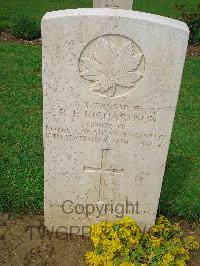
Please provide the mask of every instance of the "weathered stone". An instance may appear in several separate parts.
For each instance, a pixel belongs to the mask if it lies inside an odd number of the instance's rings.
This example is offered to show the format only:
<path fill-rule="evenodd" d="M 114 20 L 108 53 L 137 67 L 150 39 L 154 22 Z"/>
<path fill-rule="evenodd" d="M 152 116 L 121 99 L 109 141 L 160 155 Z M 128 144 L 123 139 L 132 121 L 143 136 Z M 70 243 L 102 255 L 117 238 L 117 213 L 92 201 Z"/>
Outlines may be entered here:
<path fill-rule="evenodd" d="M 93 7 L 96 8 L 106 8 L 104 7 L 113 8 L 128 9 L 132 10 L 133 0 L 93 0 Z"/>
<path fill-rule="evenodd" d="M 171 19 L 149 14 L 131 11 L 107 9 L 80 9 L 47 13 L 42 21 L 44 110 L 45 200 L 45 222 L 49 229 L 57 230 L 61 226 L 66 226 L 69 231 L 71 226 L 80 226 L 78 234 L 82 234 L 81 227 L 89 225 L 103 219 L 115 219 L 127 214 L 131 216 L 141 225 L 149 227 L 154 224 L 158 205 L 176 107 L 189 34 L 186 24 Z M 72 228 L 73 233 L 77 230 Z M 103 211 L 99 214 L 101 207 Z"/>

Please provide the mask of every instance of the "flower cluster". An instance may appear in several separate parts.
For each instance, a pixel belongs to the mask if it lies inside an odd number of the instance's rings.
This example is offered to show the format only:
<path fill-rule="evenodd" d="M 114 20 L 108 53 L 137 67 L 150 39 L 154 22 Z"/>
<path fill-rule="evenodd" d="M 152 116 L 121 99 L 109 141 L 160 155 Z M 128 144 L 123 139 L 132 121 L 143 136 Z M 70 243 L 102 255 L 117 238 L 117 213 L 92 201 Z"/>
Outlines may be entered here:
<path fill-rule="evenodd" d="M 200 248 L 197 242 L 193 236 L 184 237 L 180 227 L 178 224 L 172 224 L 163 216 L 161 216 L 156 220 L 156 224 L 147 232 L 142 232 L 141 228 L 136 223 L 132 218 L 126 217 L 120 220 L 113 222 L 107 221 L 99 223 L 90 227 L 90 235 L 94 245 L 94 251 L 86 253 L 86 263 L 90 266 L 149 266 L 147 265 L 156 266 L 184 266 L 189 259 L 189 251 Z"/>

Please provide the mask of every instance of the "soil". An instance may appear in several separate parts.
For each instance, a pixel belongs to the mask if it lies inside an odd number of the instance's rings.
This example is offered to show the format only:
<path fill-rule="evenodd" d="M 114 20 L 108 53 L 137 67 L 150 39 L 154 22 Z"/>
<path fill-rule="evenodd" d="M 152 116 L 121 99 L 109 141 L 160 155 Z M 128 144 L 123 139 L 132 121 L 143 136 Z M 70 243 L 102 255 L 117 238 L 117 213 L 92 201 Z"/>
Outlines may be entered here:
<path fill-rule="evenodd" d="M 194 45 L 196 46 L 192 45 L 189 45 L 188 47 L 187 54 L 188 56 L 192 56 L 197 57 L 198 56 L 199 58 L 200 54 L 200 45 Z"/>
<path fill-rule="evenodd" d="M 0 225 L 0 265 L 17 266 L 23 265 L 34 266 L 58 265 L 61 266 L 80 266 L 84 265 L 84 255 L 86 251 L 92 248 L 90 241 L 86 238 L 83 238 L 79 236 L 72 236 L 65 234 L 60 234 L 58 235 L 45 232 L 44 235 L 41 233 L 40 226 L 43 225 L 43 215 L 31 215 L 13 216 L 5 214 L 1 220 Z"/>
<path fill-rule="evenodd" d="M 89 239 L 85 237 L 83 238 L 79 236 L 72 236 L 65 234 L 56 235 L 49 232 L 41 233 L 41 226 L 43 223 L 43 215 L 28 215 L 14 216 L 9 214 L 5 214 L 1 217 L 0 224 L 0 265 L 17 266 L 48 266 L 52 265 L 57 266 L 84 266 L 84 256 L 86 251 L 92 249 L 92 245 Z M 170 219 L 174 222 L 179 222 L 184 230 L 185 234 L 190 234 L 195 235 L 200 243 L 200 226 L 188 224 L 185 220 Z M 200 251 L 196 251 L 191 254 L 191 259 L 188 265 L 193 266 L 200 266 Z"/>
<path fill-rule="evenodd" d="M 12 36 L 11 32 L 7 31 L 2 31 L 0 35 L 0 42 L 11 42 L 15 43 L 24 44 L 41 45 L 42 44 L 41 39 L 38 39 L 30 41 L 16 38 L 13 36 Z M 194 57 L 200 56 L 200 45 L 189 45 L 188 48 L 187 52 L 187 56 L 196 56 Z"/>
<path fill-rule="evenodd" d="M 12 35 L 10 31 L 2 31 L 0 34 L 0 42 L 8 42 L 22 44 L 28 44 L 37 45 L 41 45 L 41 39 L 32 40 L 32 41 L 16 38 L 13 36 Z"/>

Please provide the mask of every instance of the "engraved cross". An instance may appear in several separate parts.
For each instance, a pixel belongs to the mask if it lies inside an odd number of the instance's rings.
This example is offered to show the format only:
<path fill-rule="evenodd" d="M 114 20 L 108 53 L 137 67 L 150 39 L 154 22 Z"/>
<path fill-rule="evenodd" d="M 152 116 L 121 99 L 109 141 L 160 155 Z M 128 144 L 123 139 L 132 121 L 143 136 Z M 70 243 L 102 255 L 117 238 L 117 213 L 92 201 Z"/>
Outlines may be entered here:
<path fill-rule="evenodd" d="M 123 174 L 124 170 L 125 169 L 119 169 L 121 170 L 115 169 L 113 169 L 107 168 L 107 157 L 109 149 L 102 149 L 101 158 L 101 167 L 99 168 L 88 167 L 84 166 L 84 172 L 93 173 L 100 173 L 100 178 L 99 195 L 100 198 L 100 188 L 103 183 L 103 180 L 107 173 L 111 173 L 116 175 L 120 175 Z"/>

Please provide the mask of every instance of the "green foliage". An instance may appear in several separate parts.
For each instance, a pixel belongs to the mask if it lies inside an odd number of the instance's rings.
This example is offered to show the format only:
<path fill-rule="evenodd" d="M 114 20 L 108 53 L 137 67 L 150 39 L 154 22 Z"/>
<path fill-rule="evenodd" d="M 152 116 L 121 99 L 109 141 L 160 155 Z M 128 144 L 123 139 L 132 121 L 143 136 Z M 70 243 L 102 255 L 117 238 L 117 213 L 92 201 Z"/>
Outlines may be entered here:
<path fill-rule="evenodd" d="M 1 111 L 0 120 L 1 129 L 0 132 L 0 193 L 0 212 L 5 210 L 17 213 L 22 212 L 37 212 L 43 210 L 43 158 L 42 135 L 42 98 L 41 75 L 41 47 L 34 46 L 0 43 L 0 60 L 1 64 L 0 73 L 0 113 Z"/>
<path fill-rule="evenodd" d="M 172 215 L 182 217 L 192 221 L 193 220 L 200 221 L 200 203 L 199 198 L 200 192 L 200 188 L 199 184 L 200 180 L 200 144 L 199 140 L 200 132 L 200 104 L 199 106 L 200 98 L 200 93 L 199 84 L 200 78 L 199 74 L 200 64 L 200 57 L 194 58 L 187 58 L 184 70 L 182 82 L 176 114 L 175 121 L 173 128 L 168 157 L 160 201 L 160 213 L 167 215 L 167 216 Z"/>
<path fill-rule="evenodd" d="M 12 22 L 11 19 L 14 13 L 18 16 L 22 14 L 22 13 L 35 18 L 39 24 L 42 17 L 46 12 L 57 10 L 62 10 L 70 8 L 74 9 L 75 8 L 85 8 L 92 7 L 92 0 L 41 0 L 43 1 L 35 0 L 0 0 L 0 24 L 5 23 L 11 26 Z M 199 0 L 150 0 L 135 0 L 133 5 L 133 9 L 136 10 L 169 17 L 173 18 L 177 18 L 179 12 L 175 9 L 175 4 L 184 5 L 193 8 L 199 3 Z"/>
<path fill-rule="evenodd" d="M 2 31 L 3 33 L 4 29 L 4 28 L 1 24 L 0 27 L 0 35 Z"/>
<path fill-rule="evenodd" d="M 43 1 L 37 0 L 0 0 L 0 24 L 5 23 L 9 25 L 11 27 L 13 22 L 12 19 L 14 13 L 16 16 L 20 16 L 25 13 L 28 17 L 33 17 L 39 24 L 44 14 L 47 12 L 58 10 L 71 9 L 78 8 L 83 8 L 92 7 L 92 0 L 41 0 Z"/>
<path fill-rule="evenodd" d="M 195 44 L 200 44 L 200 5 L 198 5 L 197 10 L 196 12 L 190 11 L 192 10 L 187 10 L 185 6 L 183 5 L 176 5 L 176 7 L 181 13 L 181 20 L 185 22 L 188 26 L 190 30 L 190 43 Z"/>
<path fill-rule="evenodd" d="M 22 16 L 15 17 L 15 18 L 11 27 L 11 31 L 14 37 L 23 39 L 28 40 L 33 40 L 39 38 L 41 34 L 40 28 L 40 24 L 34 20 L 34 19 L 24 15 L 20 15 Z"/>
<path fill-rule="evenodd" d="M 0 35 L 1 33 L 2 32 L 8 30 L 9 30 L 9 25 L 5 23 L 1 23 L 0 21 Z"/>
<path fill-rule="evenodd" d="M 143 232 L 141 229 L 132 218 L 128 217 L 113 222 L 105 221 L 98 223 L 90 227 L 90 236 L 94 246 L 94 251 L 90 251 L 86 253 L 86 263 L 90 266 L 159 266 L 185 266 L 190 257 L 189 256 L 190 250 L 196 250 L 199 248 L 199 244 L 193 236 L 184 237 L 179 224 L 171 224 L 164 216 L 160 216 L 156 221 L 156 224 L 147 232 Z M 117 224 L 118 229 L 115 228 Z"/>

